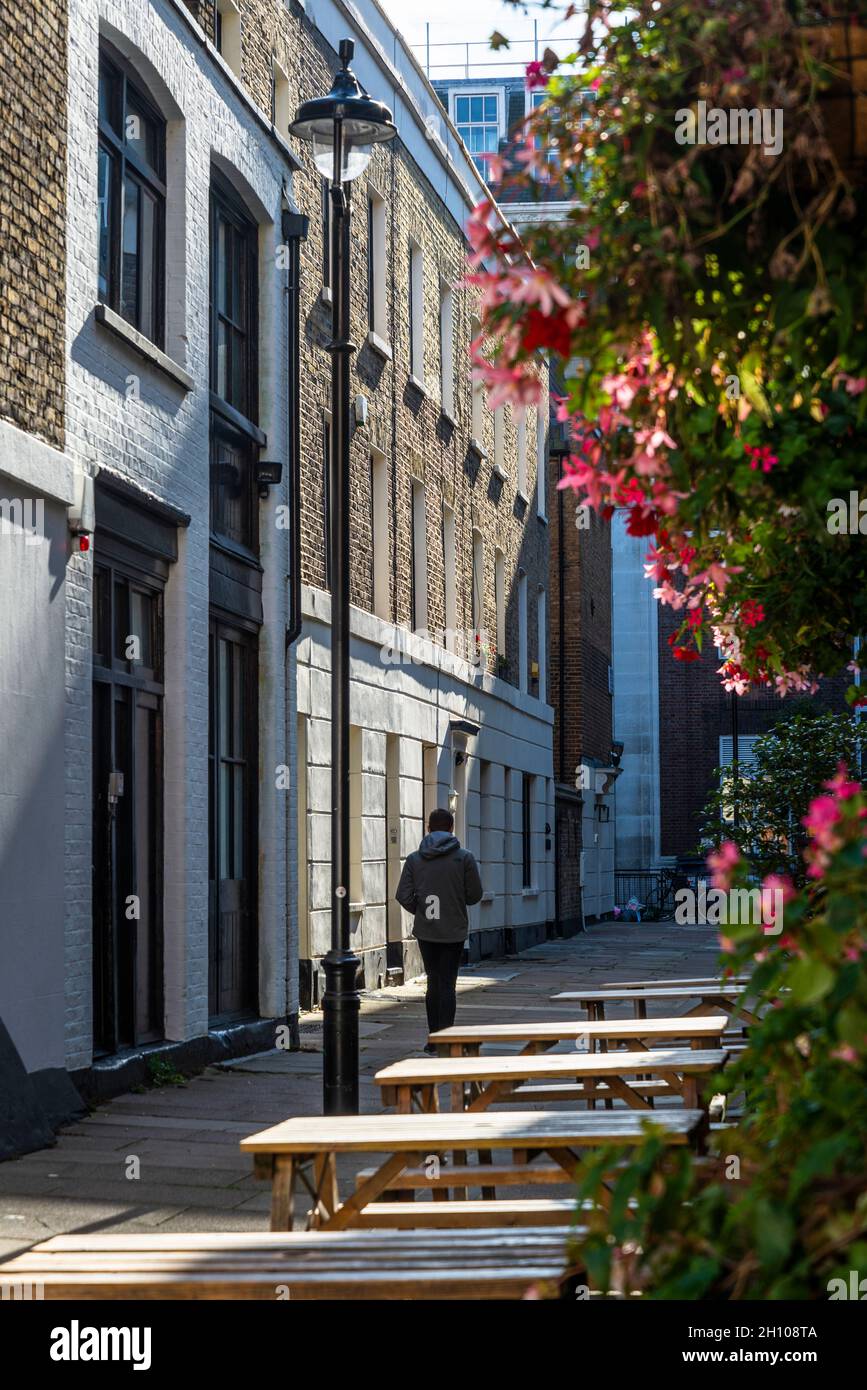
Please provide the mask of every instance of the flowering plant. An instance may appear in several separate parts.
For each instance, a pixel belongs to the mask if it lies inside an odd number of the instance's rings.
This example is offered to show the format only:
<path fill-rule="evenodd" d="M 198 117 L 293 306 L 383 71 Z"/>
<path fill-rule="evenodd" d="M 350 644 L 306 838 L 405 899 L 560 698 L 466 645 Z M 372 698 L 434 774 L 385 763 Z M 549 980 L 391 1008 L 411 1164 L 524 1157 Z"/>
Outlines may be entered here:
<path fill-rule="evenodd" d="M 812 801 L 805 816 L 809 885 L 800 894 L 781 876 L 766 877 L 763 887 L 782 890 L 783 918 L 771 934 L 752 924 L 728 924 L 722 941 L 724 970 L 751 976 L 740 1000 L 752 1021 L 745 1050 L 710 1085 L 743 1107 L 732 1125 L 712 1135 L 711 1153 L 700 1161 L 684 1150 L 670 1149 L 654 1127 L 637 1151 L 608 1150 L 588 1167 L 578 1195 L 607 1205 L 580 1211 L 587 1233 L 572 1252 L 600 1290 L 641 1291 L 650 1298 L 828 1298 L 852 1269 L 867 1272 L 867 974 L 867 796 L 842 766 Z M 745 886 L 748 867 L 736 845 L 724 843 L 711 861 L 715 887 Z"/>
<path fill-rule="evenodd" d="M 683 616 L 671 646 L 675 659 L 691 660 L 710 636 L 723 653 L 720 672 L 727 689 L 813 690 L 817 675 L 838 672 L 867 621 L 867 551 L 860 534 L 833 533 L 827 521 L 831 502 L 856 495 L 864 477 L 867 400 L 867 263 L 857 249 L 866 193 L 840 150 L 821 98 L 836 70 L 830 56 L 834 0 L 592 0 L 579 52 L 563 63 L 549 55 L 527 75 L 548 97 L 527 119 L 515 160 L 493 164 L 501 199 L 517 181 L 546 193 L 553 154 L 560 198 L 573 204 L 565 220 L 544 220 L 521 231 L 528 265 L 512 232 L 493 222 L 487 202 L 476 208 L 469 227 L 474 277 L 482 289 L 483 331 L 474 358 L 494 406 L 509 400 L 518 410 L 540 399 L 535 360 L 540 351 L 561 359 L 565 383 L 558 414 L 572 445 L 561 483 L 608 516 L 623 507 L 630 534 L 649 537 L 647 572 L 658 598 Z M 701 143 L 695 133 L 708 113 L 779 116 L 780 146 L 768 144 L 764 125 L 746 142 Z M 861 0 L 845 9 L 864 18 L 867 5 Z"/>

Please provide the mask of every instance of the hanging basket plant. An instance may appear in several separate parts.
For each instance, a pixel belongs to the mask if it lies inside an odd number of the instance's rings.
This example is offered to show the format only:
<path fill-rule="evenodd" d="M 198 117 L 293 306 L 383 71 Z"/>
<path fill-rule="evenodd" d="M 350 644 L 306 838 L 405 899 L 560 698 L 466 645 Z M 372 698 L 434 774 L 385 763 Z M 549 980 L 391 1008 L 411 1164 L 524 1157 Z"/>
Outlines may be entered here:
<path fill-rule="evenodd" d="M 812 690 L 818 676 L 835 674 L 851 660 L 853 638 L 867 629 L 867 549 L 860 534 L 830 529 L 831 505 L 867 492 L 867 259 L 863 254 L 866 5 L 804 4 L 772 0 L 594 0 L 579 51 L 569 63 L 548 54 L 527 77 L 548 98 L 529 118 L 513 165 L 494 169 L 502 201 L 514 196 L 513 183 L 545 197 L 555 168 L 559 196 L 573 204 L 567 217 L 522 229 L 530 266 L 482 203 L 469 224 L 476 278 L 483 290 L 484 338 L 475 360 L 495 405 L 510 400 L 519 410 L 539 394 L 533 363 L 540 349 L 561 360 L 566 383 L 559 418 L 572 446 L 562 484 L 606 516 L 624 510 L 630 534 L 648 537 L 647 571 L 657 597 L 680 616 L 670 647 L 676 660 L 693 661 L 709 639 L 723 651 L 721 676 L 728 689 Z"/>

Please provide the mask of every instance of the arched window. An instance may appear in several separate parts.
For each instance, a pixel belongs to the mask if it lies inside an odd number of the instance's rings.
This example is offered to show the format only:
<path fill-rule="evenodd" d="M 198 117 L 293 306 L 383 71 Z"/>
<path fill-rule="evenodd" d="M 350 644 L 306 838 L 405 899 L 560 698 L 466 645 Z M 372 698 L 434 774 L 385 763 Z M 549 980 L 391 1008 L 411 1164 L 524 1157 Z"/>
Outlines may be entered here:
<path fill-rule="evenodd" d="M 106 45 L 100 48 L 99 81 L 98 210 L 98 297 L 158 347 L 164 347 L 165 165 L 165 121 L 141 88 L 127 64 Z"/>

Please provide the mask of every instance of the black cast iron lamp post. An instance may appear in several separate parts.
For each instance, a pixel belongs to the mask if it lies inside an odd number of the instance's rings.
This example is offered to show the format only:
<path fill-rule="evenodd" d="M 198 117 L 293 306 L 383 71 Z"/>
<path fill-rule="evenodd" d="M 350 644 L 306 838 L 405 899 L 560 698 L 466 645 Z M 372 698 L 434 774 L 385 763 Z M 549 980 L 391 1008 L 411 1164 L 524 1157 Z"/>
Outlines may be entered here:
<path fill-rule="evenodd" d="M 360 1000 L 356 984 L 360 961 L 350 947 L 349 742 L 350 491 L 349 486 L 350 428 L 350 354 L 356 349 L 350 338 L 350 218 L 349 183 L 366 169 L 373 144 L 389 140 L 397 133 L 389 108 L 368 96 L 349 67 L 355 43 L 343 38 L 338 49 L 342 65 L 327 96 L 302 103 L 289 132 L 312 144 L 314 164 L 329 182 L 332 217 L 331 283 L 332 295 L 332 440 L 328 464 L 331 513 L 329 544 L 331 587 L 331 694 L 332 876 L 331 949 L 325 957 L 323 1092 L 324 1114 L 353 1114 L 359 1111 L 358 1052 L 358 1020 Z"/>

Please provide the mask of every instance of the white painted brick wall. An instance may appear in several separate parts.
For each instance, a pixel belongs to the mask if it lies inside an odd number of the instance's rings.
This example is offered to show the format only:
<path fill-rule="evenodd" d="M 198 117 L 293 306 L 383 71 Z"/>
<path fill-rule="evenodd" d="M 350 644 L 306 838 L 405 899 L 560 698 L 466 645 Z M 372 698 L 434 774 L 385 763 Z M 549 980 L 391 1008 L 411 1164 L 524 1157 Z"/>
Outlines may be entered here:
<path fill-rule="evenodd" d="M 260 225 L 260 418 L 271 458 L 287 457 L 285 274 L 276 264 L 282 185 L 292 183 L 288 162 L 229 81 L 207 55 L 177 8 L 165 0 L 78 0 L 69 12 L 68 391 L 68 453 L 82 464 L 108 466 L 192 515 L 191 526 L 179 534 L 179 557 L 166 592 L 165 813 L 165 987 L 168 1038 L 183 1039 L 204 1033 L 208 1024 L 207 729 L 208 725 L 208 219 L 211 160 L 233 179 Z M 188 395 L 93 321 L 97 289 L 96 187 L 98 42 L 100 30 L 126 54 L 167 116 L 167 350 L 196 381 Z M 274 787 L 274 767 L 293 764 L 294 718 L 287 719 L 284 641 L 286 614 L 287 533 L 274 527 L 274 511 L 286 496 L 275 488 L 261 514 L 265 621 L 260 646 L 260 1013 L 281 1015 L 298 990 L 287 964 L 287 917 L 294 894 L 294 854 L 286 856 L 292 795 Z M 83 557 L 70 565 L 67 589 L 66 849 L 67 1065 L 72 1070 L 91 1061 L 91 559 Z M 140 380 L 140 400 L 124 398 L 130 373 Z"/>

